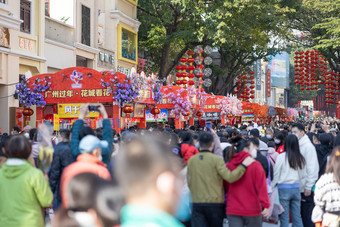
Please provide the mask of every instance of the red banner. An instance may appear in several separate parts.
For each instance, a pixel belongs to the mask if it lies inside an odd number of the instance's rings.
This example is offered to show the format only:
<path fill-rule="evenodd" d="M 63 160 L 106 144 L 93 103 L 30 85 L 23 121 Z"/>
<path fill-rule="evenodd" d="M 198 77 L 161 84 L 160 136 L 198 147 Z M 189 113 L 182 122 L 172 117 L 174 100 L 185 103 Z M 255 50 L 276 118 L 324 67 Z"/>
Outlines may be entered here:
<path fill-rule="evenodd" d="M 266 87 L 267 97 L 270 97 L 271 95 L 271 70 L 269 69 L 267 69 L 266 74 Z"/>

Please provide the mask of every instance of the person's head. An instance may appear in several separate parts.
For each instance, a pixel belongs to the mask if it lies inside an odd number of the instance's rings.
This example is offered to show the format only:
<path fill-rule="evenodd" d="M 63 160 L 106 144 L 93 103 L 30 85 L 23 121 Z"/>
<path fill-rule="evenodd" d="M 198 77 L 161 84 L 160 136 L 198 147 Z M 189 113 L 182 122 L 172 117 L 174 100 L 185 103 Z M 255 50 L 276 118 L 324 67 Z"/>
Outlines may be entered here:
<path fill-rule="evenodd" d="M 319 135 L 321 134 L 314 134 L 313 132 L 312 139 L 314 141 L 312 141 L 314 145 L 321 144 L 319 139 Z"/>
<path fill-rule="evenodd" d="M 266 138 L 270 140 L 274 138 L 274 133 L 273 129 L 269 128 L 268 129 L 267 128 L 265 132 L 266 134 Z"/>
<path fill-rule="evenodd" d="M 174 214 L 179 201 L 181 188 L 183 184 L 183 179 L 179 176 L 180 167 L 175 160 L 178 160 L 167 147 L 163 145 L 151 137 L 141 137 L 133 140 L 128 143 L 121 146 L 121 152 L 118 153 L 115 166 L 115 174 L 119 184 L 125 195 L 127 203 L 146 205 L 162 210 L 170 214 Z"/>
<path fill-rule="evenodd" d="M 199 140 L 199 146 L 201 151 L 204 150 L 209 150 L 211 152 L 213 151 L 214 145 L 214 140 L 213 136 L 209 133 L 208 132 L 204 132 L 202 133 L 201 133 L 198 140 Z"/>
<path fill-rule="evenodd" d="M 5 147 L 8 142 L 11 138 L 12 136 L 5 133 L 5 135 L 4 133 L 1 137 L 0 146 L 0 156 L 7 157 L 5 153 Z"/>
<path fill-rule="evenodd" d="M 298 139 L 301 139 L 305 134 L 305 126 L 301 123 L 294 123 L 292 126 L 292 134 L 298 137 Z"/>
<path fill-rule="evenodd" d="M 89 135 L 93 135 L 94 136 L 95 134 L 94 130 L 90 127 L 86 126 L 82 128 L 79 133 L 79 140 L 82 140 L 85 136 Z"/>
<path fill-rule="evenodd" d="M 68 210 L 69 218 L 74 219 L 80 226 L 87 221 L 89 226 L 95 226 L 110 227 L 119 223 L 119 213 L 124 201 L 122 192 L 109 181 L 103 179 L 92 173 L 81 173 L 72 178 L 66 188 L 66 194 L 68 203 L 66 207 L 64 203 L 63 208 Z"/>
<path fill-rule="evenodd" d="M 122 143 L 128 143 L 136 138 L 137 136 L 136 134 L 131 132 L 125 131 L 121 134 L 120 141 Z"/>
<path fill-rule="evenodd" d="M 179 133 L 179 138 L 182 143 L 184 143 L 191 144 L 192 146 L 193 141 L 192 134 L 189 132 L 183 132 Z"/>
<path fill-rule="evenodd" d="M 90 154 L 94 156 L 99 158 L 100 161 L 102 158 L 102 148 L 107 148 L 108 146 L 108 145 L 107 141 L 102 141 L 100 140 L 96 137 L 92 135 L 87 135 L 80 141 L 79 148 L 80 153 L 85 154 Z"/>
<path fill-rule="evenodd" d="M 282 131 L 278 131 L 280 132 L 276 132 L 274 135 L 274 141 L 277 146 L 279 146 L 283 144 L 284 142 L 284 133 L 283 135 Z"/>
<path fill-rule="evenodd" d="M 250 132 L 250 136 L 248 137 L 253 138 L 251 137 L 259 139 L 260 137 L 260 133 L 258 129 L 252 129 Z"/>
<path fill-rule="evenodd" d="M 31 145 L 27 138 L 23 137 L 25 136 L 18 135 L 16 136 L 14 136 L 6 143 L 5 148 L 5 153 L 8 158 L 28 159 L 31 153 Z"/>
<path fill-rule="evenodd" d="M 61 129 L 59 132 L 59 141 L 62 142 L 68 142 L 70 139 L 70 130 L 66 129 Z"/>
<path fill-rule="evenodd" d="M 29 137 L 32 142 L 36 142 L 37 140 L 37 132 L 38 132 L 36 128 L 34 128 L 30 130 L 29 133 Z"/>
<path fill-rule="evenodd" d="M 333 173 L 334 177 L 338 184 L 340 184 L 340 146 L 336 146 L 333 150 L 333 152 L 331 153 L 329 161 L 326 169 L 326 173 Z"/>
<path fill-rule="evenodd" d="M 253 158 L 256 158 L 257 156 L 257 151 L 259 150 L 260 146 L 259 139 L 255 138 L 249 138 L 249 147 L 244 149 L 246 150 L 244 151 L 246 151 L 251 154 Z"/>
<path fill-rule="evenodd" d="M 101 140 L 102 140 L 103 134 L 103 128 L 97 128 L 95 131 L 95 136 Z"/>
<path fill-rule="evenodd" d="M 20 134 L 20 127 L 18 126 L 14 126 L 12 131 L 13 133 L 13 135 L 17 135 Z"/>
<path fill-rule="evenodd" d="M 329 132 L 334 136 L 336 137 L 337 136 L 337 132 L 335 128 L 331 128 Z"/>
<path fill-rule="evenodd" d="M 319 135 L 319 138 L 320 144 L 324 145 L 331 146 L 333 141 L 332 142 L 332 138 L 330 134 L 326 133 L 323 133 Z"/>
<path fill-rule="evenodd" d="M 304 158 L 300 152 L 298 137 L 294 135 L 288 135 L 286 139 L 284 148 L 287 156 L 290 167 L 296 170 L 301 169 L 303 168 L 306 163 L 305 159 Z"/>
<path fill-rule="evenodd" d="M 240 152 L 244 151 L 248 153 L 250 153 L 251 150 L 249 149 L 250 145 L 250 141 L 243 138 L 241 136 L 231 137 L 230 143 L 232 144 L 232 147 L 231 145 L 226 153 L 225 161 L 230 162 L 235 154 L 239 153 Z"/>

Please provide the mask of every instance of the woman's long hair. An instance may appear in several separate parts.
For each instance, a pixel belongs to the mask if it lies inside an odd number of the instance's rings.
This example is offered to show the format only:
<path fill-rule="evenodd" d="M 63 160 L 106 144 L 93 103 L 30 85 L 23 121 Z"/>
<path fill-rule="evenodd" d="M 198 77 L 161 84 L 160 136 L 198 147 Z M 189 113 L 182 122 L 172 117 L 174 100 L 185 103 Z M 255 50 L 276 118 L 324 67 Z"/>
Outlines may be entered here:
<path fill-rule="evenodd" d="M 286 158 L 288 158 L 288 160 L 290 167 L 294 169 L 294 170 L 303 169 L 306 163 L 305 159 L 302 155 L 300 151 L 298 139 L 295 135 L 288 135 L 285 141 L 285 146 L 284 146 L 286 154 Z"/>
<path fill-rule="evenodd" d="M 330 156 L 329 162 L 326 169 L 326 173 L 333 173 L 334 177 L 338 184 L 340 184 L 340 146 L 338 146 L 334 148 L 333 151 Z"/>
<path fill-rule="evenodd" d="M 249 147 L 250 146 L 250 142 L 249 141 L 244 139 L 240 136 L 238 136 L 231 139 L 230 142 L 232 145 L 229 147 L 227 153 L 226 151 L 225 160 L 226 162 L 230 162 L 234 156 L 235 155 L 238 153 L 243 151 L 244 149 Z"/>

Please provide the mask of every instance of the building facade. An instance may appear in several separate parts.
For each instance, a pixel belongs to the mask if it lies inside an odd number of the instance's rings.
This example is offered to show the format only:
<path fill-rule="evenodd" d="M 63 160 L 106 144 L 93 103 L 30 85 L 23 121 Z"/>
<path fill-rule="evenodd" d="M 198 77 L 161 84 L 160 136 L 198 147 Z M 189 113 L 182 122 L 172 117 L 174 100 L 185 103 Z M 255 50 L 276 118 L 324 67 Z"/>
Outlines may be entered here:
<path fill-rule="evenodd" d="M 25 0 L 0 0 L 0 30 L 1 34 L 0 51 L 0 127 L 3 132 L 9 132 L 14 125 L 24 126 L 23 119 L 20 112 L 23 108 L 14 97 L 15 85 L 20 81 L 20 75 L 32 76 L 44 73 L 53 73 L 65 68 L 77 66 L 92 68 L 100 71 L 113 69 L 126 74 L 130 73 L 132 67 L 137 67 L 138 57 L 138 30 L 140 23 L 137 19 L 137 0 L 131 0 Z M 71 11 L 67 18 L 54 16 L 56 10 L 63 11 L 62 2 L 69 4 L 66 8 Z M 35 114 L 30 119 L 30 125 L 35 126 Z M 71 18 L 72 23 L 67 22 Z"/>

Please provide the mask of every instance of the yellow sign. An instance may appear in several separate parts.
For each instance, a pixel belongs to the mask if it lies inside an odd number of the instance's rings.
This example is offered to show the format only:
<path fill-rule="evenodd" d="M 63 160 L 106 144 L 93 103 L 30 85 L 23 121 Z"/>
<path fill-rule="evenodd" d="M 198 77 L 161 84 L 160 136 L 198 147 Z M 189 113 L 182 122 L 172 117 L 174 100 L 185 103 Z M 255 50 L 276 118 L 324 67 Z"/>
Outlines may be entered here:
<path fill-rule="evenodd" d="M 85 104 L 81 103 L 73 103 L 71 104 L 58 104 L 58 114 L 59 118 L 78 118 L 79 116 L 80 110 L 80 106 Z M 99 112 L 95 111 L 91 111 L 86 117 L 99 117 Z M 92 105 L 99 105 L 97 104 L 89 104 Z"/>
<path fill-rule="evenodd" d="M 54 122 L 53 120 L 54 124 L 54 129 L 55 131 L 59 131 L 60 128 L 59 123 L 59 116 L 56 114 L 54 114 Z"/>

